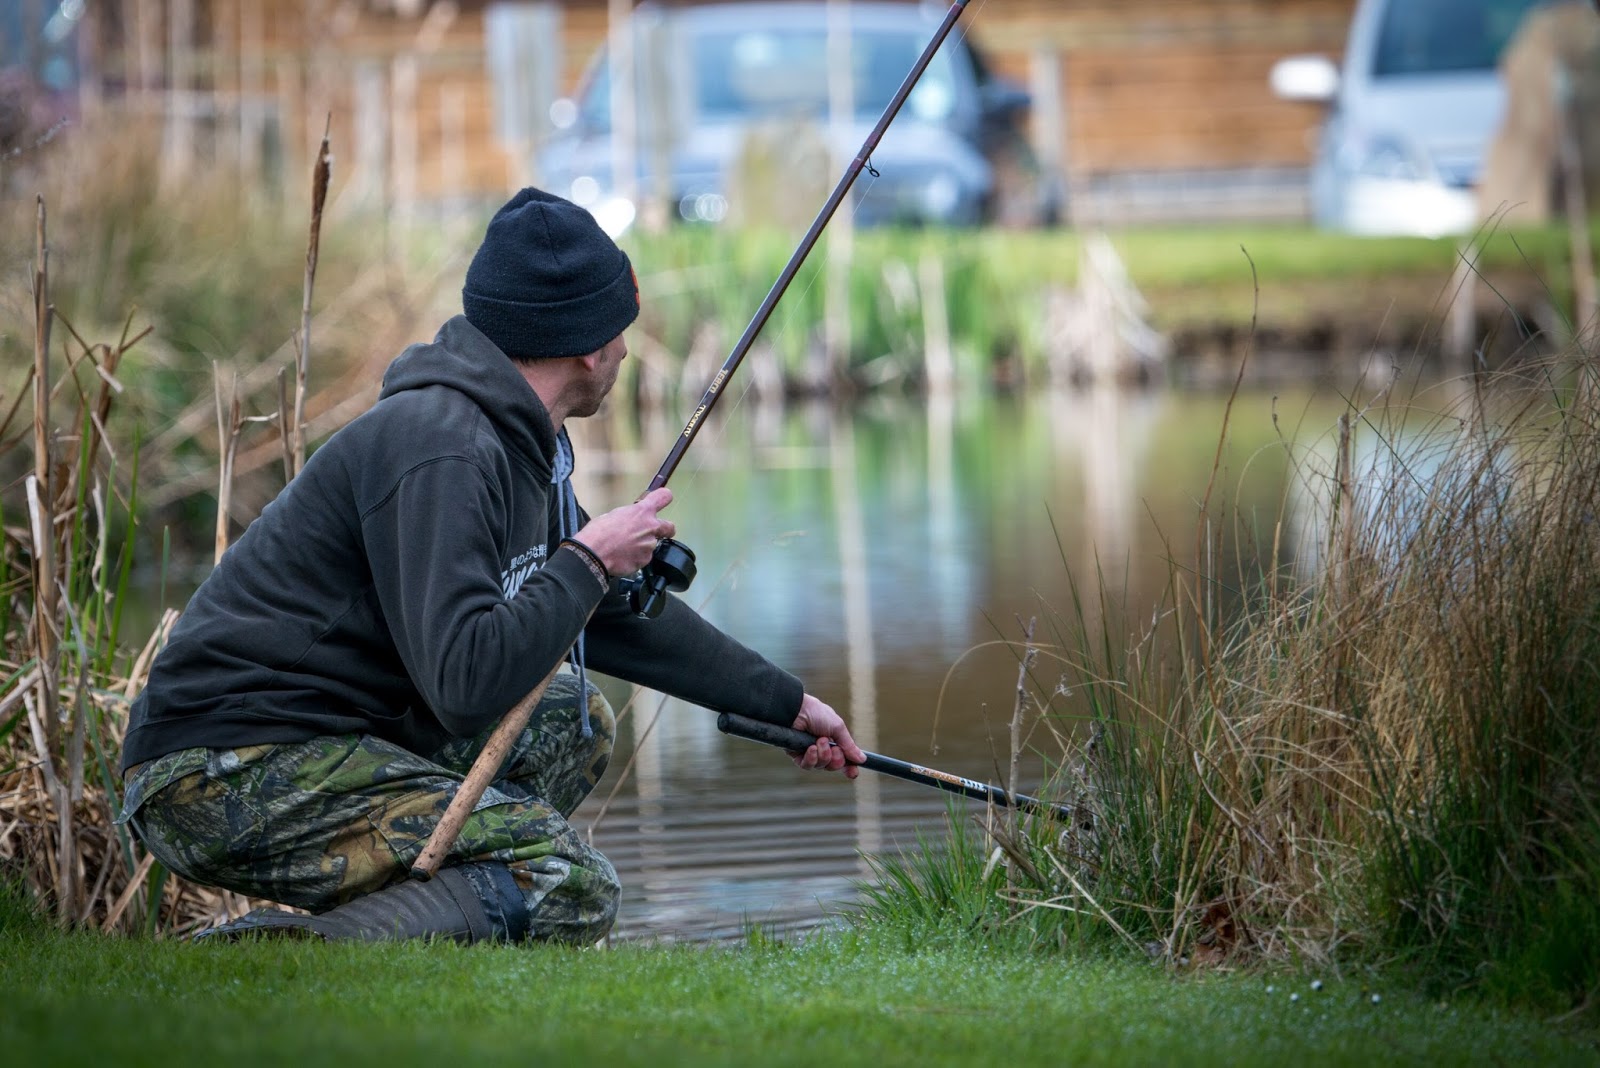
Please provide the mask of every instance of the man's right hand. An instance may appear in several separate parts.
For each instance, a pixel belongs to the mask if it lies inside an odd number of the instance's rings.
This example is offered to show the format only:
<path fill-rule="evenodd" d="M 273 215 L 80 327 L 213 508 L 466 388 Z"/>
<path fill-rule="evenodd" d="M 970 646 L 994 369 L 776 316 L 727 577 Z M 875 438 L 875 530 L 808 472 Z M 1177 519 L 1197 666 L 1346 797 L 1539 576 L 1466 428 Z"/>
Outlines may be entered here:
<path fill-rule="evenodd" d="M 576 535 L 576 539 L 595 552 L 611 576 L 629 575 L 642 569 L 650 562 L 658 541 L 675 535 L 675 524 L 657 514 L 672 501 L 672 490 L 662 487 L 648 493 L 638 501 L 592 518 Z"/>

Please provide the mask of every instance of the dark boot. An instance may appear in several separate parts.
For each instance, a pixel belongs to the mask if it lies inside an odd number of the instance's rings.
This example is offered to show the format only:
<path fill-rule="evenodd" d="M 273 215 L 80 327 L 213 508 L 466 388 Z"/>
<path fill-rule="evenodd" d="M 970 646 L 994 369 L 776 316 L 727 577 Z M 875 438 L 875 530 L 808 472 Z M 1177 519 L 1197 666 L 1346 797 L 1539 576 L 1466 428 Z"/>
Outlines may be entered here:
<path fill-rule="evenodd" d="M 529 926 L 525 902 L 512 874 L 502 863 L 480 862 L 443 869 L 429 882 L 405 881 L 356 899 L 320 915 L 306 916 L 275 909 L 257 909 L 241 918 L 198 933 L 195 940 L 210 939 L 236 940 L 252 934 L 329 940 L 387 941 L 420 938 L 447 937 L 462 943 L 482 941 L 521 941 Z"/>

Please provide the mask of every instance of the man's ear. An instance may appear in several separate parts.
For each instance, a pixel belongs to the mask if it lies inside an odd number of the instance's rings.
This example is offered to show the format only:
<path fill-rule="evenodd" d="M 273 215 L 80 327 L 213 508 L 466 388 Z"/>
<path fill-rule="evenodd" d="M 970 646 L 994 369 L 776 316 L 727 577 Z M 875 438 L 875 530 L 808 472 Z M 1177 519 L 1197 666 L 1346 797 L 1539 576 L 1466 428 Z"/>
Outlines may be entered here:
<path fill-rule="evenodd" d="M 584 366 L 585 370 L 592 373 L 598 365 L 600 358 L 601 352 L 599 350 L 575 358 Z"/>

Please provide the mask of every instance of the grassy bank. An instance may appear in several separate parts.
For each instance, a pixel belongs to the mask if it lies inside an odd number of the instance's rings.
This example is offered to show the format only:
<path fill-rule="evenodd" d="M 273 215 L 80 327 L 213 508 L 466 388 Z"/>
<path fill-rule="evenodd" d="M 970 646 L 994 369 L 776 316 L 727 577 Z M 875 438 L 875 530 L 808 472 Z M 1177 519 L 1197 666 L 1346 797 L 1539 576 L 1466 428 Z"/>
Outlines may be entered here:
<path fill-rule="evenodd" d="M 15 924 L 0 935 L 0 1046 L 15 1063 L 45 1066 L 110 1062 L 122 1064 L 344 1065 L 352 1063 L 761 1064 L 1140 1064 L 1593 1064 L 1592 1036 L 1473 1005 L 1427 1000 L 1386 983 L 1357 979 L 1215 975 L 1200 981 L 1177 980 L 1146 964 L 1061 960 L 955 941 L 919 948 L 864 936 L 836 935 L 788 946 L 760 937 L 736 949 L 625 946 L 608 951 L 408 945 L 374 946 L 279 943 L 209 946 L 18 930 Z"/>
<path fill-rule="evenodd" d="M 1419 338 L 1402 334 L 1439 323 L 1462 241 L 1415 238 L 1361 238 L 1287 225 L 1232 224 L 1129 230 L 1109 234 L 1130 280 L 1146 296 L 1151 324 L 1171 334 L 1230 331 L 1246 335 L 1254 314 L 1263 330 L 1299 335 L 1310 346 L 1329 325 L 1349 329 L 1351 344 L 1369 344 L 1386 314 L 1402 326 L 1389 341 L 1408 350 Z M 925 342 L 926 285 L 943 285 L 936 308 L 948 316 L 960 372 L 975 382 L 992 380 L 996 363 L 1014 362 L 1011 375 L 1044 377 L 1057 339 L 1051 335 L 1052 304 L 1079 284 L 1086 234 L 1072 230 L 947 232 L 866 230 L 854 237 L 850 273 L 851 366 L 885 359 L 875 378 L 897 371 L 917 375 Z M 628 238 L 648 297 L 645 328 L 668 345 L 693 340 L 695 327 L 715 329 L 731 345 L 795 247 L 793 235 L 684 229 L 657 236 L 641 234 Z M 1570 301 L 1570 250 L 1564 229 L 1487 234 L 1477 263 L 1511 302 Z M 817 256 L 785 298 L 769 340 L 789 374 L 805 375 L 805 358 L 819 341 L 826 312 L 825 257 Z"/>
<path fill-rule="evenodd" d="M 1575 377 L 1557 367 L 1476 384 L 1432 417 L 1425 397 L 1356 400 L 1331 441 L 1283 444 L 1296 471 L 1277 526 L 1266 530 L 1262 566 L 1237 587 L 1224 586 L 1218 529 L 1251 518 L 1230 514 L 1223 484 L 1205 492 L 1195 532 L 1167 535 L 1171 576 L 1166 608 L 1131 642 L 1086 626 L 1086 605 L 1043 606 L 1035 642 L 1017 646 L 1027 670 L 1018 723 L 1061 769 L 1054 792 L 1078 809 L 1071 827 L 1033 824 L 957 836 L 957 849 L 886 864 L 873 915 L 914 929 L 950 913 L 1034 945 L 1130 944 L 1182 965 L 1245 960 L 1405 963 L 1437 991 L 1471 986 L 1555 1012 L 1593 1013 L 1600 986 L 1600 591 L 1600 424 L 1595 417 L 1595 370 L 1590 364 Z"/>
<path fill-rule="evenodd" d="M 38 160 L 37 186 L 51 208 L 56 307 L 88 339 L 114 334 L 130 316 L 154 329 L 138 365 L 127 369 L 130 399 L 147 431 L 149 473 L 188 479 L 202 465 L 188 447 L 210 431 L 197 397 L 209 397 L 214 361 L 245 376 L 245 414 L 271 412 L 276 405 L 276 372 L 288 363 L 299 324 L 310 176 L 277 202 L 235 185 L 200 178 L 181 189 L 160 189 L 152 132 L 85 130 Z M 820 249 L 782 304 L 744 375 L 766 390 L 909 388 L 920 380 L 929 343 L 948 333 L 954 372 L 968 386 L 1042 381 L 1059 355 L 1061 306 L 1079 280 L 1084 236 L 1069 230 L 1026 232 L 862 231 L 856 235 L 840 308 L 848 339 L 828 351 L 826 257 Z M 1310 346 L 1347 327 L 1351 344 L 1369 346 L 1379 323 L 1391 324 L 1382 343 L 1407 351 L 1441 319 L 1439 302 L 1458 260 L 1456 240 L 1360 239 L 1290 226 L 1222 225 L 1134 230 L 1111 235 L 1132 282 L 1149 299 L 1152 324 L 1182 340 L 1209 331 L 1238 338 L 1258 314 L 1261 328 Z M 338 169 L 324 226 L 312 325 L 312 414 L 323 434 L 338 424 L 340 404 L 374 386 L 382 367 L 405 343 L 429 336 L 440 317 L 455 311 L 464 270 L 491 208 L 407 230 L 339 198 Z M 678 403 L 701 392 L 795 247 L 793 233 L 679 228 L 660 235 L 633 233 L 624 240 L 639 269 L 646 307 L 634 334 L 633 379 L 623 385 L 639 403 Z M 1511 302 L 1569 304 L 1567 235 L 1555 229 L 1493 234 L 1484 247 L 1481 266 Z M 26 274 L 18 271 L 0 295 L 0 363 L 20 370 L 30 341 Z M 31 258 L 32 197 L 0 203 L 0 250 L 13 265 Z M 13 396 L 15 373 L 0 375 L 0 391 Z"/>

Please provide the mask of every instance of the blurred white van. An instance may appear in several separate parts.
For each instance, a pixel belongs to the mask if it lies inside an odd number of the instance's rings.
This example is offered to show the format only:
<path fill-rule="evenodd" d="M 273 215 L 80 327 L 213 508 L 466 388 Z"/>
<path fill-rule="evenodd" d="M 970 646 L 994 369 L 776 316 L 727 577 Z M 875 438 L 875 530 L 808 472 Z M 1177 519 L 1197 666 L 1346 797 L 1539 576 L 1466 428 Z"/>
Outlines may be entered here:
<path fill-rule="evenodd" d="M 1325 56 L 1294 56 L 1274 65 L 1271 86 L 1281 98 L 1327 105 L 1309 181 L 1313 221 L 1321 227 L 1359 234 L 1440 236 L 1470 231 L 1480 221 L 1476 193 L 1488 146 L 1500 123 L 1506 101 L 1496 64 L 1526 13 L 1549 0 L 1360 0 L 1350 27 L 1342 68 Z"/>

